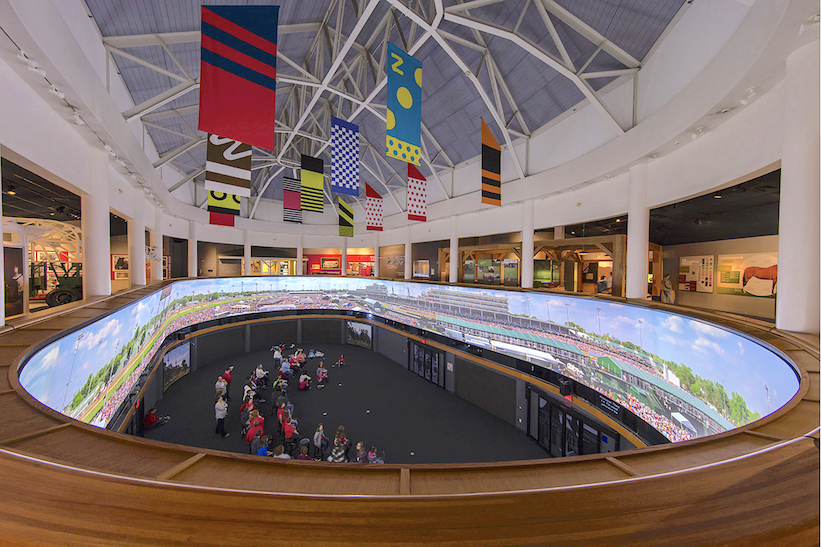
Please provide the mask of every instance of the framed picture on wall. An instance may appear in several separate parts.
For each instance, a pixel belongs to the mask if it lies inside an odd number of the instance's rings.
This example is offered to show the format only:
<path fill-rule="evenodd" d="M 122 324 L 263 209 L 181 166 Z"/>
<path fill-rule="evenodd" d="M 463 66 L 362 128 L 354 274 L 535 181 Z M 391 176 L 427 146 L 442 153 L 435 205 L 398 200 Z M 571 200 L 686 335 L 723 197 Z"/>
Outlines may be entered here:
<path fill-rule="evenodd" d="M 340 267 L 340 260 L 335 258 L 321 258 L 321 270 L 338 270 Z"/>
<path fill-rule="evenodd" d="M 111 258 L 112 269 L 111 280 L 129 280 L 129 256 L 120 254 L 112 254 Z"/>

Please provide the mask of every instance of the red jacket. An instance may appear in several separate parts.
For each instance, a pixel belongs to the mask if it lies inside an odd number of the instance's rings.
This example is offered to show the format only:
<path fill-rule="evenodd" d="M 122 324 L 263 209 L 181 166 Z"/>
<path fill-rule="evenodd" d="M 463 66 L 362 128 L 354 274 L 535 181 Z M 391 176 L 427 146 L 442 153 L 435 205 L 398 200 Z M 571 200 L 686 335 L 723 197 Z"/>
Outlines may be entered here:
<path fill-rule="evenodd" d="M 295 427 L 290 423 L 287 423 L 283 424 L 283 430 L 285 438 L 288 439 L 292 438 L 294 434 L 296 431 Z"/>
<path fill-rule="evenodd" d="M 232 379 L 232 374 L 229 372 L 225 372 L 222 376 L 223 379 L 229 384 L 231 383 Z"/>
<path fill-rule="evenodd" d="M 159 421 L 159 419 L 155 414 L 151 413 L 147 414 L 144 418 L 144 428 L 148 428 L 155 424 L 155 423 Z"/>
<path fill-rule="evenodd" d="M 258 426 L 251 427 L 248 431 L 246 435 L 246 442 L 249 443 L 253 440 L 256 435 L 257 431 L 261 431 L 261 435 L 265 435 L 264 429 L 262 425 L 256 425 Z"/>

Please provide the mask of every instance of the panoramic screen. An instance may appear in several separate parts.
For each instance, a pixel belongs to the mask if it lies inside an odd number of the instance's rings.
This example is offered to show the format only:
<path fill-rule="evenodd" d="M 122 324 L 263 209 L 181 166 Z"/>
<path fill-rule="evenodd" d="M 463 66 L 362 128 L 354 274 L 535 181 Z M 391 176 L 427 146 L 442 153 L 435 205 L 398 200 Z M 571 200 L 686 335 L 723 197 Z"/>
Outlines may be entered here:
<path fill-rule="evenodd" d="M 520 292 L 355 278 L 302 277 L 247 277 L 226 279 L 180 281 L 115 312 L 44 347 L 29 359 L 20 374 L 21 385 L 34 397 L 55 410 L 82 421 L 105 428 L 167 335 L 189 325 L 226 316 L 259 312 L 304 309 L 338 309 L 368 313 L 516 357 L 574 379 L 619 402 L 674 442 L 718 433 L 754 421 L 784 405 L 798 391 L 798 376 L 779 355 L 738 333 L 694 319 L 632 305 L 556 294 Z M 366 330 L 356 325 L 348 335 L 364 344 Z"/>

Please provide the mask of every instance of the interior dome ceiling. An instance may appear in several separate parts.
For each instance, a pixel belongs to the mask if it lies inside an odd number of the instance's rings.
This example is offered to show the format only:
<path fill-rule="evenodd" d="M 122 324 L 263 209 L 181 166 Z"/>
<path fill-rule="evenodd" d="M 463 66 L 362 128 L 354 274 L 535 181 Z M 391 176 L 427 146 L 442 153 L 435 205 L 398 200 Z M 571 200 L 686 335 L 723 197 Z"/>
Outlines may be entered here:
<path fill-rule="evenodd" d="M 277 72 L 276 152 L 255 149 L 252 198 L 282 199 L 281 178 L 283 170 L 299 164 L 299 153 L 317 155 L 330 164 L 330 116 L 349 119 L 360 126 L 361 179 L 382 193 L 403 191 L 406 186 L 403 165 L 388 160 L 383 153 L 385 126 L 385 51 L 388 40 L 423 61 L 422 137 L 424 154 L 420 170 L 440 192 L 448 192 L 431 172 L 449 169 L 480 154 L 480 116 L 484 118 L 502 146 L 529 135 L 587 98 L 620 130 L 629 130 L 614 119 L 596 93 L 619 77 L 631 77 L 684 5 L 686 0 L 444 0 L 444 17 L 430 38 L 422 26 L 434 21 L 436 0 L 313 0 L 309 2 L 286 2 L 280 5 Z M 141 119 L 161 158 L 155 165 L 168 164 L 187 176 L 183 181 L 203 178 L 205 161 L 204 134 L 198 130 L 200 52 L 199 33 L 201 0 L 85 0 L 136 106 L 123 113 L 129 119 Z M 321 96 L 314 101 L 317 90 L 363 13 L 374 8 Z M 222 5 L 271 5 L 269 0 L 219 0 Z"/>

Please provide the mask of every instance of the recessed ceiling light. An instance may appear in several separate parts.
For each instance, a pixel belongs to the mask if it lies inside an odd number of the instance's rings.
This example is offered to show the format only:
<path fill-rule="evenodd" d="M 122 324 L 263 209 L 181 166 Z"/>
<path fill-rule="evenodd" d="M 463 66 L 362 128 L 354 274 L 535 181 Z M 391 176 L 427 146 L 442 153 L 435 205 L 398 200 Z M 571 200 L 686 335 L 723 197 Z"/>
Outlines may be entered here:
<path fill-rule="evenodd" d="M 720 199 L 723 197 L 719 194 L 717 194 L 713 196 L 715 200 L 716 199 Z"/>
<path fill-rule="evenodd" d="M 616 220 L 617 223 L 621 222 L 621 220 L 622 219 L 618 218 Z"/>
<path fill-rule="evenodd" d="M 9 195 L 16 195 L 16 191 L 15 187 L 10 185 L 8 188 L 7 193 Z"/>

